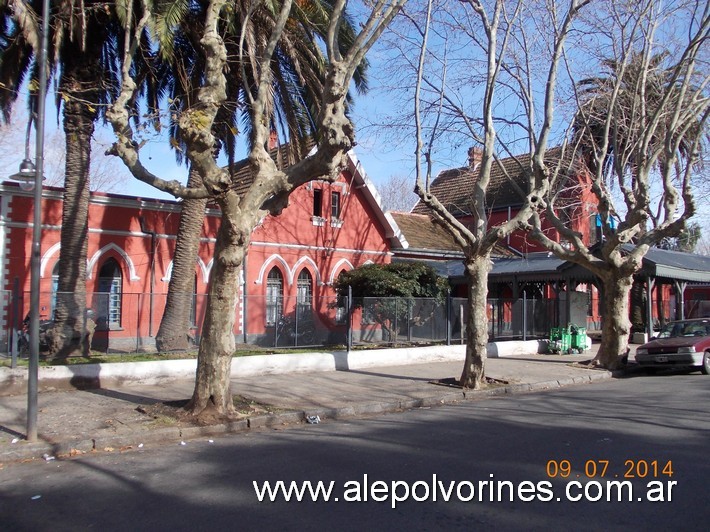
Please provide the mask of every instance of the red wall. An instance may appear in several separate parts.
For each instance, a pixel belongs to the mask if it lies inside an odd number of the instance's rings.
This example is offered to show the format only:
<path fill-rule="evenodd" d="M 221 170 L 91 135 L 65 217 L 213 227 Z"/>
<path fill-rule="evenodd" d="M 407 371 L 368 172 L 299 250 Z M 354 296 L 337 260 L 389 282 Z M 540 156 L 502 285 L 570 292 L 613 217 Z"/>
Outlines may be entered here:
<path fill-rule="evenodd" d="M 296 298 L 298 276 L 302 268 L 308 268 L 313 280 L 312 292 L 315 309 L 323 319 L 323 326 L 332 327 L 335 309 L 327 304 L 335 299 L 330 282 L 341 272 L 368 262 L 382 263 L 390 260 L 388 241 L 373 209 L 359 186 L 353 186 L 353 175 L 346 171 L 333 183 L 319 181 L 306 184 L 293 192 L 288 206 L 278 218 L 269 216 L 254 230 L 246 261 L 246 278 L 239 294 L 247 293 L 247 318 L 240 303 L 234 333 L 243 333 L 242 325 L 246 320 L 248 332 L 257 335 L 266 332 L 264 313 L 264 298 L 266 294 L 266 277 L 273 265 L 280 269 L 284 279 L 284 297 Z M 174 201 L 145 200 L 118 195 L 92 194 L 89 217 L 87 292 L 98 291 L 98 276 L 101 266 L 110 258 L 115 259 L 122 271 L 122 311 L 121 330 L 110 330 L 111 338 L 151 337 L 157 332 L 168 288 L 168 277 L 179 221 L 179 204 Z M 17 278 L 20 291 L 26 293 L 20 313 L 23 317 L 29 310 L 32 196 L 12 184 L 5 183 L 1 213 L 6 221 L 4 241 L 6 265 L 1 289 L 11 291 Z M 62 209 L 61 189 L 47 188 L 43 203 L 41 252 L 43 265 L 41 280 L 41 319 L 49 319 L 51 310 L 52 272 L 58 260 Z M 198 295 L 208 292 L 205 273 L 209 271 L 220 214 L 212 210 L 204 221 L 199 256 L 195 269 Z M 312 217 L 314 189 L 319 189 L 323 192 L 322 223 L 315 225 Z M 341 192 L 341 224 L 331 221 L 331 191 Z M 151 235 L 142 232 L 140 218 L 145 232 L 156 232 L 155 245 L 153 311 L 150 310 L 151 272 Z M 9 304 L 3 311 L 3 330 L 11 326 Z M 198 298 L 198 317 L 204 312 L 204 298 Z"/>
<path fill-rule="evenodd" d="M 309 271 L 313 280 L 313 299 L 319 322 L 318 326 L 324 328 L 334 328 L 335 309 L 327 304 L 335 302 L 335 293 L 330 285 L 340 272 L 357 267 L 368 262 L 385 263 L 390 261 L 389 247 L 383 228 L 377 223 L 375 213 L 358 187 L 353 185 L 351 172 L 345 172 L 333 183 L 315 181 L 299 188 L 291 195 L 288 208 L 278 217 L 269 217 L 254 231 L 248 255 L 246 287 L 248 302 L 262 302 L 266 295 L 266 278 L 272 267 L 279 268 L 284 280 L 285 315 L 292 312 L 296 301 L 298 275 L 304 268 Z M 268 332 L 265 322 L 264 304 L 248 304 L 248 333 L 253 334 Z M 331 212 L 331 192 L 340 192 L 342 225 L 332 223 Z M 316 222 L 313 216 L 314 190 L 320 190 L 322 194 L 322 220 Z"/>

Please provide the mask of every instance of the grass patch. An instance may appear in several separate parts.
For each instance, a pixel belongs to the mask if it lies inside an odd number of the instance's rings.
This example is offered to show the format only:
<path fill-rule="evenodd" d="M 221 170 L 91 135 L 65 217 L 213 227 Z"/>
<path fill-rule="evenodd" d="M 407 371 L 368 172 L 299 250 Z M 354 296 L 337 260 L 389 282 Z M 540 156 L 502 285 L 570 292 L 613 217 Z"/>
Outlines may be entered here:
<path fill-rule="evenodd" d="M 137 362 L 156 361 L 170 360 L 195 359 L 198 353 L 194 352 L 158 353 L 108 354 L 92 352 L 90 356 L 73 356 L 63 360 L 61 359 L 48 360 L 46 364 L 51 366 L 58 365 L 92 364 L 103 363 Z"/>
<path fill-rule="evenodd" d="M 87 356 L 73 356 L 63 359 L 50 359 L 45 355 L 40 356 L 39 365 L 43 367 L 88 364 L 113 363 L 141 362 L 192 359 L 197 359 L 197 351 L 152 353 L 105 353 L 93 351 Z M 250 347 L 237 349 L 232 356 L 239 357 L 276 354 L 301 354 L 314 352 L 314 348 L 273 349 L 248 346 Z M 29 361 L 25 355 L 17 359 L 17 367 L 28 367 Z M 11 367 L 11 358 L 0 358 L 0 367 Z"/>
<path fill-rule="evenodd" d="M 172 360 L 197 359 L 197 350 L 189 351 L 163 352 L 106 353 L 92 350 L 88 356 L 73 356 L 63 359 L 51 359 L 44 355 L 40 355 L 39 366 L 55 366 L 87 364 L 160 361 Z M 244 357 L 260 355 L 281 354 L 304 354 L 316 351 L 343 351 L 347 349 L 345 345 L 284 348 L 262 347 L 246 344 L 238 344 L 233 357 Z M 358 351 L 382 349 L 397 347 L 419 347 L 427 345 L 437 345 L 437 342 L 415 342 L 410 344 L 398 343 L 358 345 L 354 346 L 353 350 Z M 17 367 L 28 367 L 28 355 L 21 355 L 17 360 Z M 11 367 L 11 358 L 0 358 L 0 367 Z"/>

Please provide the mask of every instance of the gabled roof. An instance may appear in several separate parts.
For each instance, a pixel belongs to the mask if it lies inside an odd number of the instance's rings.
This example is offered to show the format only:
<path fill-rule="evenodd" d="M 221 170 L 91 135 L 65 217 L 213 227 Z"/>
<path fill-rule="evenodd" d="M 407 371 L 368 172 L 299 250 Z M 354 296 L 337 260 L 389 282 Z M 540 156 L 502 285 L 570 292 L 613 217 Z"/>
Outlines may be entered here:
<path fill-rule="evenodd" d="M 429 215 L 421 214 L 394 212 L 389 212 L 385 215 L 390 219 L 390 225 L 396 228 L 400 236 L 399 241 L 402 246 L 398 252 L 402 255 L 402 250 L 406 250 L 408 254 L 419 254 L 435 256 L 439 258 L 463 257 L 463 251 L 443 225 Z M 498 243 L 491 254 L 498 257 L 509 257 L 518 256 L 513 251 Z M 393 248 L 394 253 L 398 253 L 397 248 Z"/>
<path fill-rule="evenodd" d="M 524 200 L 516 190 L 515 184 L 525 195 L 528 191 L 528 183 L 531 170 L 531 155 L 527 153 L 502 159 L 493 162 L 489 184 L 486 193 L 486 210 L 521 206 Z M 430 191 L 454 216 L 466 216 L 471 214 L 473 186 L 479 179 L 479 163 L 472 166 L 468 166 L 442 171 L 431 184 Z M 561 151 L 559 147 L 547 150 L 546 161 L 557 163 Z M 411 212 L 419 214 L 426 214 L 427 208 L 420 200 Z"/>
<path fill-rule="evenodd" d="M 386 237 L 390 239 L 394 247 L 403 247 L 399 239 L 401 235 L 391 224 L 391 220 L 387 217 L 382 209 L 380 196 L 356 155 L 353 149 L 346 153 L 347 165 L 346 169 L 352 176 L 352 187 L 358 189 L 372 210 L 377 220 L 384 229 Z M 254 181 L 255 177 L 250 168 L 248 159 L 244 159 L 234 163 L 231 170 L 233 184 L 232 188 L 239 194 L 244 194 Z M 296 163 L 299 159 L 287 143 L 269 151 L 269 155 L 276 161 L 278 169 L 284 169 Z M 304 149 L 312 151 L 316 149 L 313 141 L 309 139 L 305 142 Z"/>
<path fill-rule="evenodd" d="M 235 162 L 230 168 L 232 180 L 232 188 L 237 194 L 242 195 L 247 192 L 248 189 L 254 181 L 255 177 L 249 165 L 249 159 L 243 159 Z M 269 155 L 276 163 L 277 167 L 281 170 L 287 168 L 300 160 L 297 153 L 292 148 L 290 144 L 286 143 L 269 150 Z M 313 148 L 314 144 L 312 140 L 308 139 L 304 144 L 303 148 L 306 154 Z"/>
<path fill-rule="evenodd" d="M 407 249 L 412 250 L 442 251 L 458 253 L 462 255 L 460 246 L 455 242 L 453 238 L 442 226 L 429 216 L 424 214 L 414 214 L 390 211 L 386 214 L 393 219 L 407 243 Z"/>

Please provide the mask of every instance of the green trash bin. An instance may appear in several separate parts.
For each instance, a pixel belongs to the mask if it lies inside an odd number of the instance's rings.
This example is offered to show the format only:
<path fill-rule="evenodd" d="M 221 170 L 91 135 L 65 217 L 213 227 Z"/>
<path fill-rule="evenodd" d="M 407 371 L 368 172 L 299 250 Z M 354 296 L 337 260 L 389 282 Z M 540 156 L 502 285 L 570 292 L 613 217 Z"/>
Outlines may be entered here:
<path fill-rule="evenodd" d="M 557 327 L 551 328 L 550 332 L 549 351 L 553 353 L 568 354 L 577 352 L 582 354 L 586 349 L 586 329 L 569 323 L 567 327 Z"/>
<path fill-rule="evenodd" d="M 568 353 L 571 347 L 571 336 L 569 328 L 551 328 L 549 347 L 549 351 L 553 353 Z"/>
<path fill-rule="evenodd" d="M 580 327 L 570 323 L 569 327 L 571 338 L 569 349 L 569 352 L 577 352 L 581 354 L 586 350 L 587 344 L 586 328 Z"/>

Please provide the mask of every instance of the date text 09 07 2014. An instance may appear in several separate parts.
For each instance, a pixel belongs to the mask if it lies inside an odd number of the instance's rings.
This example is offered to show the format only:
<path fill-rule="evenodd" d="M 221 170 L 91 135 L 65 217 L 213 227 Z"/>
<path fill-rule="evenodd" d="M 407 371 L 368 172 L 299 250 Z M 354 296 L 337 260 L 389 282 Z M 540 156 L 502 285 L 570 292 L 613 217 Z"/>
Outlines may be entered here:
<path fill-rule="evenodd" d="M 671 460 L 660 460 L 628 459 L 623 462 L 623 466 L 612 464 L 610 460 L 598 459 L 588 459 L 584 463 L 574 464 L 565 458 L 560 460 L 548 460 L 546 467 L 546 473 L 549 478 L 607 478 L 611 477 L 633 479 L 673 477 L 673 468 Z"/>

